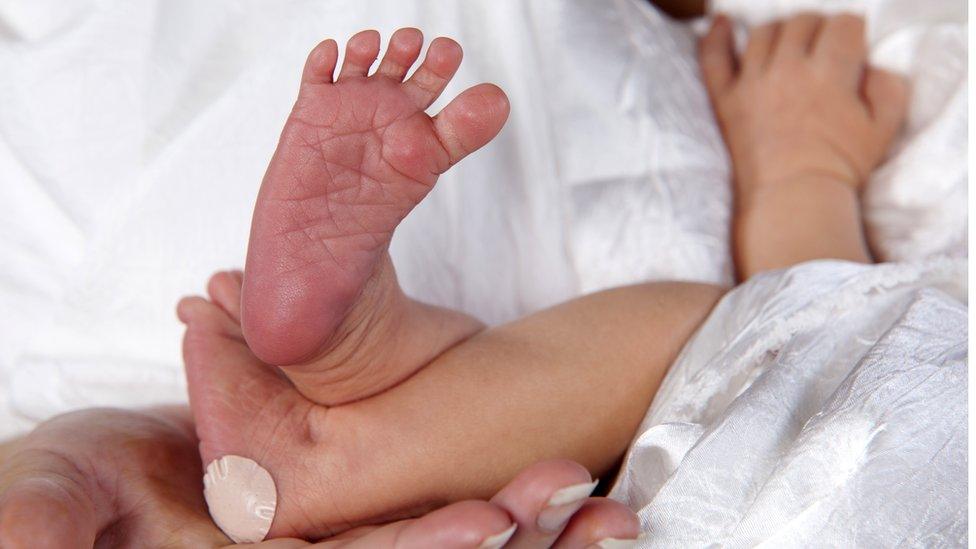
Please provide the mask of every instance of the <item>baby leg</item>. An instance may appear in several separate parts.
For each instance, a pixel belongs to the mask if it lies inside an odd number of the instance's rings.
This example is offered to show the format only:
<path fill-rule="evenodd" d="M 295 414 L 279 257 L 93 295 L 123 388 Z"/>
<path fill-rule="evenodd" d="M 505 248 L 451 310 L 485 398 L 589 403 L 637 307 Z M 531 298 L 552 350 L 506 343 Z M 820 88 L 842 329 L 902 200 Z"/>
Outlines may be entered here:
<path fill-rule="evenodd" d="M 624 452 L 669 365 L 724 291 L 714 286 L 684 283 L 657 283 L 610 290 L 575 300 L 510 324 L 486 330 L 447 351 L 405 381 L 371 398 L 335 407 L 321 406 L 302 396 L 291 384 L 252 354 L 242 339 L 239 323 L 239 278 L 222 274 L 211 284 L 212 302 L 197 297 L 182 301 L 179 312 L 187 327 L 183 350 L 204 463 L 229 453 L 253 458 L 272 473 L 279 493 L 279 505 L 270 535 L 318 536 L 375 521 L 408 516 L 460 499 L 488 497 L 526 465 L 548 458 L 567 458 L 584 464 L 594 476 L 607 472 Z"/>

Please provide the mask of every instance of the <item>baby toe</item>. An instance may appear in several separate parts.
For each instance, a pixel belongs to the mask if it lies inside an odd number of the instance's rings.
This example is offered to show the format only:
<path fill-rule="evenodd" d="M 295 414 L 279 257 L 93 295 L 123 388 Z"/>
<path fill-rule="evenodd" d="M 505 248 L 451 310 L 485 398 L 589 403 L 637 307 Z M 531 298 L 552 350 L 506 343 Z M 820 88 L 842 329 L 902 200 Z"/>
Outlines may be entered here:
<path fill-rule="evenodd" d="M 302 78 L 302 82 L 306 84 L 318 84 L 331 83 L 338 58 L 338 47 L 336 42 L 331 39 L 327 39 L 319 44 L 310 52 L 303 70 Z"/>
<path fill-rule="evenodd" d="M 215 274 L 211 277 L 208 283 L 207 290 L 211 301 L 224 310 L 233 321 L 240 324 L 240 311 L 242 276 L 240 271 L 223 271 Z"/>
<path fill-rule="evenodd" d="M 463 55 L 461 46 L 453 40 L 443 37 L 438 37 L 431 43 L 424 61 L 414 74 L 404 83 L 404 90 L 413 100 L 419 109 L 426 109 L 436 100 L 453 77 L 460 65 Z"/>
<path fill-rule="evenodd" d="M 356 77 L 365 77 L 378 55 L 380 47 L 380 34 L 374 30 L 365 30 L 356 34 L 347 42 L 345 56 L 338 80 Z"/>
<path fill-rule="evenodd" d="M 502 90 L 493 84 L 481 84 L 466 90 L 448 104 L 434 119 L 434 128 L 440 142 L 448 152 L 451 165 L 488 143 L 500 131 L 507 119 L 510 109 L 508 98 Z"/>
<path fill-rule="evenodd" d="M 401 28 L 394 33 L 390 40 L 387 51 L 376 73 L 399 81 L 403 80 L 411 66 L 416 62 L 423 44 L 423 35 L 421 31 L 415 28 Z"/>

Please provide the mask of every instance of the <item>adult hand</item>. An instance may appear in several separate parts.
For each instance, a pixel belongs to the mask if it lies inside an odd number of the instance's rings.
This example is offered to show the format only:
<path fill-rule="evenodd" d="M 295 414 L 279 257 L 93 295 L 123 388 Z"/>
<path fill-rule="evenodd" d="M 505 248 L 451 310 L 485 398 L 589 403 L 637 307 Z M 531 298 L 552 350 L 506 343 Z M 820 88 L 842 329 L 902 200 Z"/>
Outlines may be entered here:
<path fill-rule="evenodd" d="M 213 547 L 229 543 L 209 518 L 202 493 L 201 466 L 195 435 L 188 408 L 173 408 L 142 411 L 93 409 L 70 413 L 49 420 L 21 439 L 13 441 L 7 456 L 0 464 L 0 547 L 13 549 L 26 548 L 92 548 L 96 542 L 111 547 Z"/>
<path fill-rule="evenodd" d="M 5 446 L 0 464 L 0 548 L 87 548 L 96 545 L 114 547 L 226 547 L 230 542 L 210 520 L 202 494 L 202 468 L 193 427 L 185 407 L 139 411 L 94 409 L 66 414 L 44 423 L 28 435 Z M 621 504 L 601 498 L 589 498 L 571 517 L 559 534 L 540 530 L 540 511 L 553 487 L 570 481 L 583 468 L 569 461 L 542 462 L 525 470 L 489 502 L 471 501 L 456 503 L 423 516 L 378 527 L 357 528 L 313 547 L 477 547 L 487 539 L 502 542 L 511 524 L 518 526 L 507 547 L 581 547 L 610 538 L 635 539 L 639 529 L 635 515 Z M 280 549 L 309 546 L 301 540 L 274 540 L 251 546 L 262 549 Z"/>
<path fill-rule="evenodd" d="M 295 539 L 279 539 L 252 545 L 238 545 L 239 549 L 313 549 L 454 548 L 498 549 L 502 547 L 528 549 L 567 548 L 587 548 L 620 549 L 637 546 L 639 524 L 635 514 L 621 503 L 604 498 L 590 497 L 581 504 L 571 503 L 561 506 L 547 506 L 554 491 L 590 490 L 591 486 L 576 481 L 590 476 L 580 464 L 563 460 L 542 461 L 527 468 L 488 502 L 472 500 L 455 503 L 431 512 L 417 519 L 402 520 L 381 526 L 359 527 L 318 543 L 311 543 Z"/>

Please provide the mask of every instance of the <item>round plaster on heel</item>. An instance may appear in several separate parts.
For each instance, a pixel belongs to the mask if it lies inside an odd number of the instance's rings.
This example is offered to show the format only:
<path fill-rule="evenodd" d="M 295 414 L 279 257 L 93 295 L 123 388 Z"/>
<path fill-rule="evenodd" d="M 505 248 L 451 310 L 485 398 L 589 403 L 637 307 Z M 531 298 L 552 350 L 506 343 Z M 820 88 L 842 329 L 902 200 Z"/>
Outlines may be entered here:
<path fill-rule="evenodd" d="M 275 484 L 269 472 L 251 459 L 234 455 L 227 455 L 208 463 L 204 477 L 204 495 L 212 518 L 221 530 L 236 543 L 252 543 L 262 541 L 266 536 L 271 526 L 275 514 L 277 497 Z"/>

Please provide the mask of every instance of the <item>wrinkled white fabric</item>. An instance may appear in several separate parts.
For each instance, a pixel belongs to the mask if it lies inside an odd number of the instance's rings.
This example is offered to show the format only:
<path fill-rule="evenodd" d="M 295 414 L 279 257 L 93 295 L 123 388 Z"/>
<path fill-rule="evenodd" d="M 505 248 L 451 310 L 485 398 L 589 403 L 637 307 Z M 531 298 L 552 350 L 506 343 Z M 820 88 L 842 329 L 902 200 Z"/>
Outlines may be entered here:
<path fill-rule="evenodd" d="M 965 261 L 942 260 L 913 264 L 863 265 L 830 261 L 814 262 L 757 277 L 727 295 L 687 346 L 667 376 L 622 467 L 622 472 L 611 494 L 639 512 L 648 547 L 754 547 L 824 547 L 965 546 L 967 539 L 968 344 Z"/>

